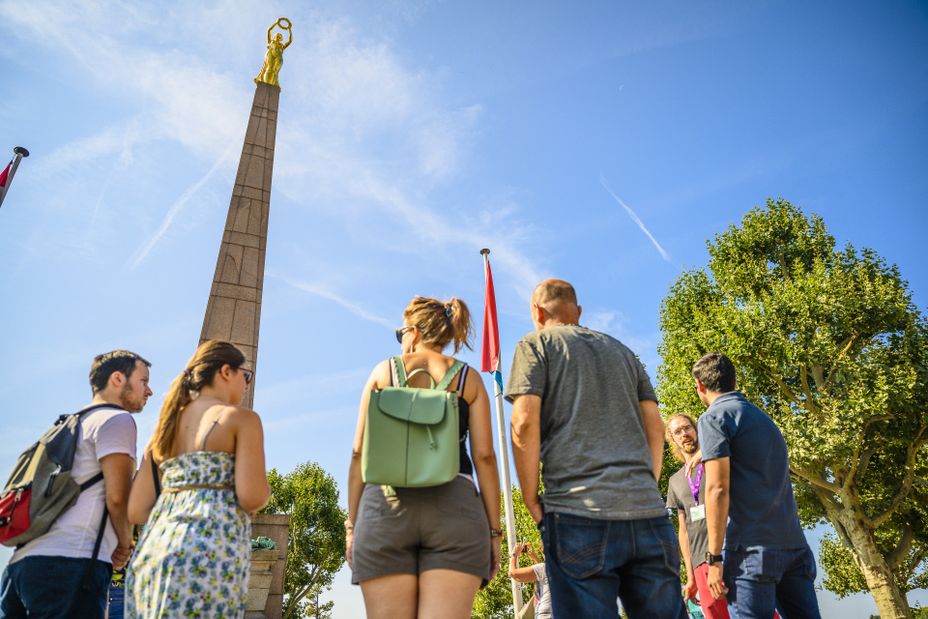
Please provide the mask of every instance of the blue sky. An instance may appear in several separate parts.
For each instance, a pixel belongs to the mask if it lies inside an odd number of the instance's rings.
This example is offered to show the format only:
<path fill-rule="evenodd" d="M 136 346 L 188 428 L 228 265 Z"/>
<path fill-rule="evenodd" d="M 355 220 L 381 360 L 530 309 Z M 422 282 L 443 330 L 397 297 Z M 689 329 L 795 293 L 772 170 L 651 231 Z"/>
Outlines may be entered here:
<path fill-rule="evenodd" d="M 280 14 L 292 18 L 295 38 L 284 60 L 255 406 L 266 422 L 268 464 L 285 471 L 308 458 L 319 462 L 344 484 L 360 388 L 371 366 L 397 350 L 391 331 L 412 295 L 459 296 L 471 305 L 479 330 L 484 283 L 479 248 L 491 247 L 506 369 L 516 339 L 529 330 L 528 293 L 539 278 L 555 275 L 576 283 L 587 324 L 623 339 L 656 371 L 660 302 L 680 270 L 706 263 L 706 241 L 769 197 L 781 197 L 822 216 L 839 242 L 871 247 L 900 268 L 922 310 L 928 300 L 924 197 L 928 188 L 928 5 L 922 2 L 572 3 L 385 2 L 145 3 L 0 1 L 0 152 L 19 144 L 30 148 L 0 214 L 0 321 L 4 326 L 0 463 L 2 469 L 60 413 L 76 409 L 90 398 L 85 376 L 93 354 L 116 347 L 132 348 L 153 361 L 153 400 L 138 418 L 141 443 L 147 440 L 167 385 L 192 353 L 198 337 L 267 28 Z M 838 602 L 821 593 L 826 616 L 867 617 L 874 607 L 866 595 Z M 360 592 L 342 574 L 333 593 L 338 618 L 360 614 Z M 909 597 L 928 604 L 925 591 Z"/>

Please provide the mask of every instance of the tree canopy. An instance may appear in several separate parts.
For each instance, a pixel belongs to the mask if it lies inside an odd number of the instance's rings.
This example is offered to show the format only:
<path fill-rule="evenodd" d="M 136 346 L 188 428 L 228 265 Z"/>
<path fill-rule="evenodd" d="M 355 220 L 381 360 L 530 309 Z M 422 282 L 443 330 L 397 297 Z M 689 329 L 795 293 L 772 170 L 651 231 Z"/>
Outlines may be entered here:
<path fill-rule="evenodd" d="M 305 462 L 286 475 L 282 475 L 274 468 L 267 474 L 273 495 L 262 513 L 285 513 L 290 515 L 288 553 L 285 580 L 285 593 L 283 617 L 317 617 L 316 595 L 329 589 L 336 574 L 344 562 L 345 537 L 344 524 L 347 514 L 338 504 L 339 495 L 335 479 L 314 462 Z M 318 605 L 319 616 L 330 616 L 333 602 Z"/>
<path fill-rule="evenodd" d="M 876 252 L 847 245 L 838 250 L 821 217 L 805 214 L 785 200 L 768 200 L 765 208 L 750 210 L 739 226 L 732 226 L 708 243 L 709 265 L 683 273 L 662 303 L 659 394 L 666 411 L 699 414 L 704 410 L 695 394 L 689 369 L 701 355 L 712 350 L 726 353 L 737 366 L 739 389 L 768 413 L 779 426 L 789 446 L 791 469 L 802 521 L 806 526 L 829 520 L 838 536 L 825 544 L 821 557 L 827 574 L 826 585 L 839 594 L 869 588 L 883 617 L 910 617 L 904 592 L 924 582 L 928 534 L 928 449 L 928 328 L 896 266 L 887 264 Z"/>

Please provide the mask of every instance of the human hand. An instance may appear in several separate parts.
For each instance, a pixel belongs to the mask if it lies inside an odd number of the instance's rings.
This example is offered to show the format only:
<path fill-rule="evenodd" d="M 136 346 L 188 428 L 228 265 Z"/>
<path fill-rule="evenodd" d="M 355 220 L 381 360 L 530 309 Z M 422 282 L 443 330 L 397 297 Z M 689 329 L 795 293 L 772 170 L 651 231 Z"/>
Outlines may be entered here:
<path fill-rule="evenodd" d="M 349 567 L 353 569 L 353 559 L 352 555 L 353 539 L 353 530 L 346 530 L 346 544 L 345 557 Z"/>
<path fill-rule="evenodd" d="M 117 546 L 111 556 L 111 562 L 114 571 L 120 570 L 124 568 L 130 559 L 132 550 L 130 547 L 121 546 Z"/>
<path fill-rule="evenodd" d="M 690 573 L 688 576 L 687 582 L 683 589 L 683 594 L 684 600 L 686 600 L 697 597 L 698 590 L 694 574 Z"/>
<path fill-rule="evenodd" d="M 491 570 L 489 580 L 493 580 L 500 568 L 501 543 L 502 539 L 500 536 L 491 537 Z"/>
<path fill-rule="evenodd" d="M 711 593 L 714 599 L 723 599 L 729 590 L 723 581 L 722 576 L 722 563 L 720 562 L 708 566 L 707 582 Z"/>

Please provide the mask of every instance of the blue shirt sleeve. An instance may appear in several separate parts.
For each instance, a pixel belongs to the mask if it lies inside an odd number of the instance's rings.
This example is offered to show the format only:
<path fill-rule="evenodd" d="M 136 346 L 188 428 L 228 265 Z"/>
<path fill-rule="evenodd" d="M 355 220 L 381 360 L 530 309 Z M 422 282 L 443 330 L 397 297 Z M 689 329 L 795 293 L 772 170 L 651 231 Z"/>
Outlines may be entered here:
<path fill-rule="evenodd" d="M 703 414 L 698 421 L 698 438 L 703 460 L 710 460 L 731 456 L 730 439 L 724 419 L 724 415 L 713 413 Z"/>

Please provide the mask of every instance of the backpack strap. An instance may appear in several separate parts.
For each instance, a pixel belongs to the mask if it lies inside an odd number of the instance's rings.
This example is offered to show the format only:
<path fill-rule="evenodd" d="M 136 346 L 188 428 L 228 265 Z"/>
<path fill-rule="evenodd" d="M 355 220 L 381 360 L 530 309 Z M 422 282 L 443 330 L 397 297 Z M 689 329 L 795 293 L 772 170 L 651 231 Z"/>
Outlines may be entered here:
<path fill-rule="evenodd" d="M 96 474 L 79 485 L 79 488 L 81 492 L 89 488 L 103 479 L 103 475 L 102 470 Z"/>
<path fill-rule="evenodd" d="M 405 387 L 408 381 L 408 377 L 406 375 L 405 368 L 401 356 L 396 356 L 392 358 L 391 370 L 392 368 L 392 378 L 394 386 L 401 387 Z"/>
<path fill-rule="evenodd" d="M 462 361 L 455 360 L 455 363 L 451 366 L 447 372 L 434 388 L 438 390 L 446 390 L 454 378 L 465 365 Z"/>
<path fill-rule="evenodd" d="M 104 501 L 104 509 L 99 529 L 95 541 L 93 553 L 87 567 L 82 584 L 82 589 L 86 591 L 94 591 L 93 576 L 93 571 L 98 557 L 108 518 L 108 508 Z"/>

